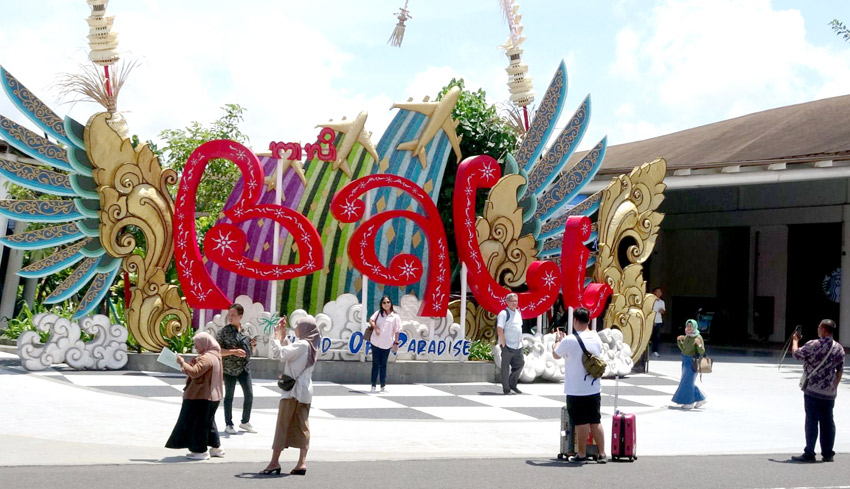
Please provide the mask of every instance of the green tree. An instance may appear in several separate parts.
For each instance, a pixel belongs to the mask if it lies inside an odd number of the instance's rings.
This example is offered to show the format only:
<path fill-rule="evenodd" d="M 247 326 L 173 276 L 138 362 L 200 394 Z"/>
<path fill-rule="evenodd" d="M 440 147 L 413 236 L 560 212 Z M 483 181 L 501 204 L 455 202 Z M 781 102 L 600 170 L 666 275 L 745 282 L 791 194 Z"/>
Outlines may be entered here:
<path fill-rule="evenodd" d="M 221 118 L 206 126 L 194 120 L 187 128 L 163 130 L 159 135 L 165 144 L 159 154 L 163 167 L 172 168 L 182 176 L 182 172 L 189 157 L 196 148 L 206 142 L 219 139 L 229 139 L 244 144 L 248 142 L 248 138 L 241 130 L 239 126 L 243 119 L 244 108 L 236 104 L 228 104 L 221 108 L 225 113 Z M 214 159 L 209 162 L 197 191 L 197 213 L 211 226 L 222 209 L 240 175 L 237 166 L 223 159 Z"/>
<path fill-rule="evenodd" d="M 437 100 L 441 99 L 455 85 L 462 90 L 452 114 L 453 119 L 458 122 L 456 133 L 461 138 L 460 147 L 463 158 L 485 154 L 499 160 L 507 153 L 514 151 L 517 146 L 517 134 L 508 121 L 500 116 L 496 106 L 486 102 L 486 91 L 479 89 L 475 91 L 466 90 L 464 79 L 453 79 L 438 93 Z M 449 246 L 450 260 L 456 276 L 459 268 L 455 243 L 452 213 L 452 200 L 459 161 L 452 151 L 447 162 L 437 203 L 443 222 L 447 223 L 446 230 Z M 487 194 L 487 190 L 482 190 L 477 197 L 478 216 L 482 213 Z"/>
<path fill-rule="evenodd" d="M 841 37 L 846 41 L 850 42 L 850 30 L 841 22 L 837 19 L 833 19 L 829 24 L 834 32 Z"/>

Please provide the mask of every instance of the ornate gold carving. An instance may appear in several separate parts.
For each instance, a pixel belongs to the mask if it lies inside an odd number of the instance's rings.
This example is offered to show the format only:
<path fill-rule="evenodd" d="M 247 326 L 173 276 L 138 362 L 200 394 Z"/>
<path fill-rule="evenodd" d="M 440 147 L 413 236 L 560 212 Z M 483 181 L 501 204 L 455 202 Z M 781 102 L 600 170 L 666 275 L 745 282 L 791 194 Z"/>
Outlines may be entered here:
<path fill-rule="evenodd" d="M 23 233 L 16 234 L 4 237 L 3 241 L 15 248 L 28 249 L 32 249 L 56 246 L 79 239 L 83 236 L 79 229 L 75 223 L 70 223 L 57 226 L 47 227 Z"/>
<path fill-rule="evenodd" d="M 166 283 L 165 273 L 173 258 L 172 221 L 175 207 L 166 185 L 177 183 L 177 175 L 172 169 L 162 170 L 158 160 L 146 145 L 134 150 L 129 139 L 123 138 L 108 124 L 111 114 L 101 112 L 90 119 L 85 130 L 86 152 L 94 168 L 93 177 L 98 186 L 101 206 L 101 244 L 111 256 L 124 258 L 124 271 L 138 274 L 137 284 L 132 289 L 130 307 L 127 311 L 128 328 L 142 347 L 157 352 L 167 345 L 166 338 L 179 335 L 190 325 L 191 314 L 188 305 L 178 292 L 178 286 Z M 133 253 L 137 243 L 132 234 L 125 230 L 131 225 L 141 229 L 145 239 L 145 253 L 142 257 Z"/>
<path fill-rule="evenodd" d="M 535 117 L 530 129 L 526 134 L 520 148 L 517 152 L 515 158 L 521 168 L 526 166 L 531 158 L 535 150 L 542 142 L 545 134 L 549 130 L 549 126 L 556 123 L 555 116 L 556 111 L 561 98 L 561 94 L 565 92 L 563 85 L 566 78 L 560 65 L 554 75 L 541 104 L 537 109 Z"/>
<path fill-rule="evenodd" d="M 86 276 L 100 261 L 100 257 L 85 258 L 78 267 L 77 266 L 73 273 L 66 278 L 60 285 L 55 288 L 52 292 L 45 300 L 45 302 L 50 303 L 52 299 L 61 296 L 70 289 L 78 285 L 84 276 Z"/>
<path fill-rule="evenodd" d="M 586 123 L 589 116 L 588 111 L 588 98 L 584 103 L 579 107 L 564 129 L 558 136 L 552 146 L 541 160 L 532 168 L 529 178 L 527 193 L 536 193 L 550 178 L 560 165 L 564 156 L 571 152 L 580 137 L 582 126 Z M 586 178 L 588 169 L 584 174 L 580 172 L 586 170 L 581 166 L 588 167 L 579 162 L 577 171 L 566 169 L 561 171 L 560 178 L 564 179 L 568 177 L 572 188 L 579 182 Z"/>
<path fill-rule="evenodd" d="M 91 240 L 91 238 L 81 240 L 61 250 L 55 252 L 50 256 L 35 263 L 30 264 L 22 269 L 23 272 L 38 272 L 47 269 L 68 259 L 79 252 L 82 248 L 88 244 Z"/>
<path fill-rule="evenodd" d="M 0 129 L 8 133 L 10 137 L 21 142 L 34 151 L 42 157 L 46 158 L 51 165 L 58 164 L 64 169 L 70 170 L 71 168 L 68 162 L 66 150 L 20 125 L 0 115 Z"/>
<path fill-rule="evenodd" d="M 559 217 L 551 219 L 542 225 L 540 233 L 542 235 L 546 235 L 552 232 L 556 231 L 563 233 L 567 219 L 572 216 L 577 216 L 584 215 L 585 212 L 600 201 L 603 193 L 600 191 L 588 197 L 580 203 Z"/>
<path fill-rule="evenodd" d="M 64 137 L 66 136 L 63 120 L 59 117 L 37 97 L 33 94 L 13 76 L 7 71 L 0 69 L 4 76 L 3 82 L 28 112 L 38 119 L 56 133 Z"/>
<path fill-rule="evenodd" d="M 496 316 L 471 302 L 467 300 L 467 305 L 465 327 L 465 338 L 471 341 L 480 340 L 491 344 L 495 344 L 497 339 L 495 331 Z M 457 300 L 449 303 L 449 309 L 455 318 L 459 318 L 461 301 Z"/>
<path fill-rule="evenodd" d="M 536 241 L 531 233 L 520 237 L 523 224 L 522 216 L 523 212 L 517 202 L 517 189 L 527 182 L 521 175 L 512 174 L 503 177 L 491 188 L 485 207 L 485 215 L 476 219 L 476 229 L 482 257 L 492 277 L 508 286 L 516 287 L 525 283 L 528 265 L 537 257 Z"/>
<path fill-rule="evenodd" d="M 71 191 L 73 190 L 71 186 L 69 176 L 65 174 L 42 169 L 34 165 L 13 161 L 7 160 L 0 157 L 0 168 L 18 177 L 22 180 L 30 181 L 34 184 L 40 184 L 47 187 L 56 187 Z"/>
<path fill-rule="evenodd" d="M 21 217 L 27 216 L 39 221 L 52 220 L 69 220 L 78 219 L 82 217 L 77 210 L 73 200 L 4 200 L 0 202 L 0 208 L 8 212 Z"/>
<path fill-rule="evenodd" d="M 664 198 L 666 163 L 664 159 L 658 159 L 634 169 L 630 174 L 617 177 L 605 190 L 600 208 L 598 226 L 599 248 L 594 276 L 596 282 L 606 282 L 613 290 L 612 302 L 605 316 L 605 328 L 616 327 L 622 331 L 625 343 L 630 344 L 633 360 L 637 360 L 647 347 L 654 320 L 653 307 L 656 297 L 646 293 L 646 284 L 643 279 L 642 266 L 652 251 L 663 215 L 656 210 Z M 625 245 L 628 263 L 619 263 L 618 251 Z"/>

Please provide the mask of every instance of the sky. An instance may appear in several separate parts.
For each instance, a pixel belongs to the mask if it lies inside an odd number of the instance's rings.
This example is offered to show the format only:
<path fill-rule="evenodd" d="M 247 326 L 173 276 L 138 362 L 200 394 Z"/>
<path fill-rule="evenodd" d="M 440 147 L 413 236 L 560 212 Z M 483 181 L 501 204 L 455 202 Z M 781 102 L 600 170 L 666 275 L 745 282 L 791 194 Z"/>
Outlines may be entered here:
<path fill-rule="evenodd" d="M 208 123 L 220 117 L 223 104 L 236 103 L 246 108 L 244 127 L 254 151 L 266 151 L 269 141 L 314 141 L 321 123 L 368 112 L 367 126 L 376 142 L 393 116 L 392 103 L 434 95 L 453 77 L 464 77 L 468 88 L 483 88 L 492 104 L 508 100 L 506 57 L 499 48 L 510 34 L 497 0 L 408 0 L 411 14 L 401 48 L 386 43 L 397 21 L 393 15 L 405 0 L 326 1 L 112 0 L 109 5 L 125 56 L 138 58 L 142 64 L 132 73 L 119 98 L 119 110 L 124 111 L 132 134 L 156 141 L 161 130 L 185 127 L 193 121 Z M 519 3 L 525 37 L 523 61 L 529 65 L 539 101 L 561 59 L 565 60 L 570 81 L 562 126 L 588 93 L 592 97 L 590 126 L 579 148 L 590 148 L 607 134 L 610 145 L 649 138 L 758 111 L 850 93 L 850 44 L 834 34 L 828 24 L 834 17 L 850 23 L 850 1 L 727 0 L 528 0 Z M 59 104 L 54 83 L 59 73 L 75 71 L 87 59 L 88 7 L 85 0 L 0 0 L 0 63 L 59 113 L 84 122 L 100 108 L 92 103 Z M 26 120 L 0 95 L 0 112 L 23 124 Z"/>

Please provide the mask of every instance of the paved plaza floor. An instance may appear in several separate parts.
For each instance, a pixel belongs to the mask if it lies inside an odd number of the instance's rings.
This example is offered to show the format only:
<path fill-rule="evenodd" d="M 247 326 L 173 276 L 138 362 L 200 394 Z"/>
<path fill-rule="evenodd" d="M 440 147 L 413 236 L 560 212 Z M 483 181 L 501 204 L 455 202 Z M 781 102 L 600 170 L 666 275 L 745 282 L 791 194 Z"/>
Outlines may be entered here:
<path fill-rule="evenodd" d="M 539 383 L 521 385 L 524 395 L 501 396 L 501 387 L 493 384 L 440 384 L 392 385 L 392 370 L 387 394 L 367 394 L 368 385 L 316 384 L 311 420 L 311 461 L 334 461 L 536 457 L 551 458 L 558 452 L 560 406 L 564 406 L 563 384 Z M 183 379 L 181 375 L 125 371 L 79 372 L 60 367 L 32 373 L 20 369 L 14 354 L 0 353 L 0 457 L 1 466 L 158 463 L 180 460 L 183 452 L 163 448 L 179 412 Z M 638 454 L 643 456 L 801 453 L 803 445 L 803 401 L 797 383 L 802 367 L 788 358 L 779 372 L 776 358 L 729 354 L 717 357 L 714 372 L 703 377 L 701 387 L 710 399 L 703 409 L 683 411 L 670 401 L 679 379 L 680 357 L 669 354 L 651 362 L 650 372 L 619 380 L 619 409 L 638 415 Z M 279 395 L 273 379 L 254 379 L 255 404 L 251 421 L 259 433 L 221 434 L 227 457 L 214 462 L 263 461 L 269 456 Z M 838 462 L 850 448 L 850 378 L 844 376 L 835 408 Z M 603 379 L 603 424 L 610 431 L 615 380 Z M 234 417 L 240 416 L 241 390 L 237 388 Z M 219 429 L 225 428 L 222 407 L 216 416 Z M 296 453 L 287 449 L 282 459 L 296 459 Z"/>

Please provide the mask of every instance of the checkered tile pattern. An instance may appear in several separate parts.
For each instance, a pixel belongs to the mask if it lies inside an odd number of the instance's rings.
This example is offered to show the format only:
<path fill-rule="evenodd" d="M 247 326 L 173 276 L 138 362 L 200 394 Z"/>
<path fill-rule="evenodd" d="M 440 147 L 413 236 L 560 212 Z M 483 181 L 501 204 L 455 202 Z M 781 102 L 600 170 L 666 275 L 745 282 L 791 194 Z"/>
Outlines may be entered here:
<path fill-rule="evenodd" d="M 523 395 L 503 395 L 501 385 L 485 383 L 388 385 L 386 394 L 369 394 L 370 385 L 338 384 L 327 382 L 314 382 L 314 395 L 310 417 L 365 419 L 480 421 L 523 421 L 560 419 L 560 409 L 565 403 L 562 384 L 546 383 L 520 384 Z M 115 394 L 141 397 L 180 404 L 185 377 L 177 373 L 134 372 L 126 371 L 80 371 L 58 366 L 35 374 L 87 388 Z M 620 379 L 618 407 L 625 411 L 638 414 L 667 408 L 672 394 L 676 389 L 678 380 L 652 374 L 639 374 Z M 281 394 L 275 380 L 254 379 L 254 411 L 276 413 Z M 614 410 L 614 380 L 603 378 L 602 415 L 611 415 Z M 233 408 L 240 409 L 242 404 L 242 389 L 237 386 Z"/>

